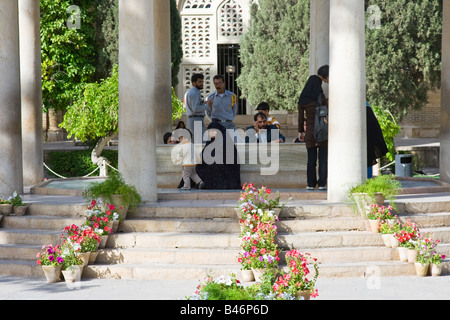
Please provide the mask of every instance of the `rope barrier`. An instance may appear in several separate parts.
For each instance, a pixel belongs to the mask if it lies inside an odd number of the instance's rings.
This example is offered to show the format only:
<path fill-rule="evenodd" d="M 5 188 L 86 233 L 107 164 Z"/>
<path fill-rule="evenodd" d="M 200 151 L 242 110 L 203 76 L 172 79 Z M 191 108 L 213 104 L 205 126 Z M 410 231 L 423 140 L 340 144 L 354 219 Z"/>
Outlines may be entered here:
<path fill-rule="evenodd" d="M 55 172 L 50 168 L 47 166 L 45 162 L 43 164 L 45 168 L 55 175 L 63 179 L 67 179 L 67 177 L 65 177 Z M 100 167 L 99 165 L 96 169 L 86 175 L 82 176 L 82 178 L 88 177 L 90 176 L 98 170 L 100 169 Z M 103 163 L 107 165 L 118 172 L 118 170 L 109 164 L 105 162 Z"/>
<path fill-rule="evenodd" d="M 51 172 L 57 176 L 64 179 L 66 179 L 68 178 L 58 174 L 52 170 L 47 166 L 45 162 L 43 163 L 45 168 L 46 168 Z"/>
<path fill-rule="evenodd" d="M 116 171 L 119 172 L 118 169 L 115 168 L 108 163 L 105 164 L 107 165 Z"/>

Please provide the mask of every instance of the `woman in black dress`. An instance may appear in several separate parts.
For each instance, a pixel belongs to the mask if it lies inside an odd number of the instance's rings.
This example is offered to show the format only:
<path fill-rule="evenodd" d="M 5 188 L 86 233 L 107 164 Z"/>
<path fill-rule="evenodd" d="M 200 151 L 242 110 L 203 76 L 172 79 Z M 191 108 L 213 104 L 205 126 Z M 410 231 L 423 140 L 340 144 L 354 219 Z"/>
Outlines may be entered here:
<path fill-rule="evenodd" d="M 218 121 L 214 121 L 209 124 L 207 130 L 211 137 L 210 141 L 207 141 L 202 153 L 202 163 L 197 165 L 196 169 L 198 174 L 204 183 L 204 188 L 211 190 L 241 189 L 240 168 L 238 153 L 233 141 L 231 137 L 226 133 L 226 129 Z M 231 144 L 233 144 L 233 155 L 227 155 L 227 146 Z M 192 180 L 191 185 L 194 189 L 194 183 Z M 182 181 L 178 187 L 182 186 Z"/>

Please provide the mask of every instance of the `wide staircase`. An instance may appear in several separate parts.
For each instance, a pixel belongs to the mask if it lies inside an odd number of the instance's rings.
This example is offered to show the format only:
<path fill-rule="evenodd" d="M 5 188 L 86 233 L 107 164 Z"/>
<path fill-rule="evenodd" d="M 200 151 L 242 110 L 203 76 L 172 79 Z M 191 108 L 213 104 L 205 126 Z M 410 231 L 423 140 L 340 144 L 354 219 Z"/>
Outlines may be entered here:
<path fill-rule="evenodd" d="M 208 275 L 218 276 L 234 273 L 240 277 L 240 267 L 237 261 L 240 243 L 239 236 L 240 228 L 234 208 L 240 192 L 218 193 L 199 192 L 188 193 L 191 197 L 174 200 L 180 193 L 168 194 L 157 204 L 140 206 L 129 212 L 125 221 L 121 223 L 117 232 L 109 237 L 105 250 L 101 249 L 96 261 L 84 269 L 82 278 L 153 279 L 170 279 L 199 280 Z M 318 259 L 320 277 L 360 277 L 375 273 L 381 276 L 415 276 L 414 265 L 399 261 L 397 250 L 385 247 L 380 234 L 376 234 L 366 231 L 365 223 L 346 204 L 328 204 L 319 193 L 317 199 L 303 199 L 300 193 L 281 192 L 282 199 L 286 200 L 290 196 L 295 196 L 281 212 L 277 239 L 280 249 L 287 250 L 293 248 L 310 253 Z M 74 223 L 79 225 L 83 223 L 86 206 L 81 197 L 71 197 L 67 204 L 57 203 L 55 195 L 30 205 L 26 216 L 4 216 L 0 222 L 0 276 L 44 277 L 42 270 L 36 263 L 36 254 L 44 245 L 61 243 L 60 235 L 64 226 Z M 429 231 L 442 241 L 437 250 L 443 254 L 450 256 L 450 193 L 437 193 L 418 196 L 405 195 L 398 198 L 399 217 L 403 220 L 410 219 L 416 222 L 423 232 Z M 285 261 L 282 254 L 281 265 Z"/>

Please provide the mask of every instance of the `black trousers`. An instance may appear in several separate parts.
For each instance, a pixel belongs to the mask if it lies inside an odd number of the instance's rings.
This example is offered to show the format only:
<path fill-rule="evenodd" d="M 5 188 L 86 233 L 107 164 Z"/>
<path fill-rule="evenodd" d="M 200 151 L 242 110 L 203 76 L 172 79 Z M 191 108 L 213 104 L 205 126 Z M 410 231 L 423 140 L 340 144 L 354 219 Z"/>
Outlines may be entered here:
<path fill-rule="evenodd" d="M 327 166 L 328 150 L 328 146 L 320 146 L 318 147 L 308 148 L 307 151 L 308 156 L 307 169 L 307 182 L 309 187 L 314 187 L 317 185 L 320 187 L 326 187 L 327 183 Z M 319 176 L 317 179 L 317 161 L 319 165 L 319 169 L 318 172 Z"/>

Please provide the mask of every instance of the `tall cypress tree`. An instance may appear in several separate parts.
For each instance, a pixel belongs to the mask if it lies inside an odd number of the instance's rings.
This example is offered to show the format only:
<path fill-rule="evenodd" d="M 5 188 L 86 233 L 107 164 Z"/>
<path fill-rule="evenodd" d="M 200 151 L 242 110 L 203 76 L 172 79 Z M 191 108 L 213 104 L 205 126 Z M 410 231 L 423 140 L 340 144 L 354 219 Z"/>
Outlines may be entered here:
<path fill-rule="evenodd" d="M 430 0 L 413 1 L 405 0 L 366 0 L 366 7 L 373 5 L 376 9 L 368 13 L 368 20 L 378 14 L 379 21 L 375 26 L 369 23 L 366 29 L 367 81 L 367 98 L 370 103 L 388 109 L 399 118 L 410 109 L 421 109 L 427 102 L 428 91 L 439 88 L 440 83 L 441 61 L 442 9 L 442 1 Z"/>
<path fill-rule="evenodd" d="M 256 105 L 263 101 L 268 102 L 273 109 L 296 110 L 299 94 L 309 75 L 309 37 L 310 15 L 309 0 L 259 0 L 259 6 L 254 1 L 251 6 L 251 24 L 248 31 L 241 40 L 240 56 L 243 66 L 241 74 L 237 81 L 243 96 L 251 105 Z"/>

